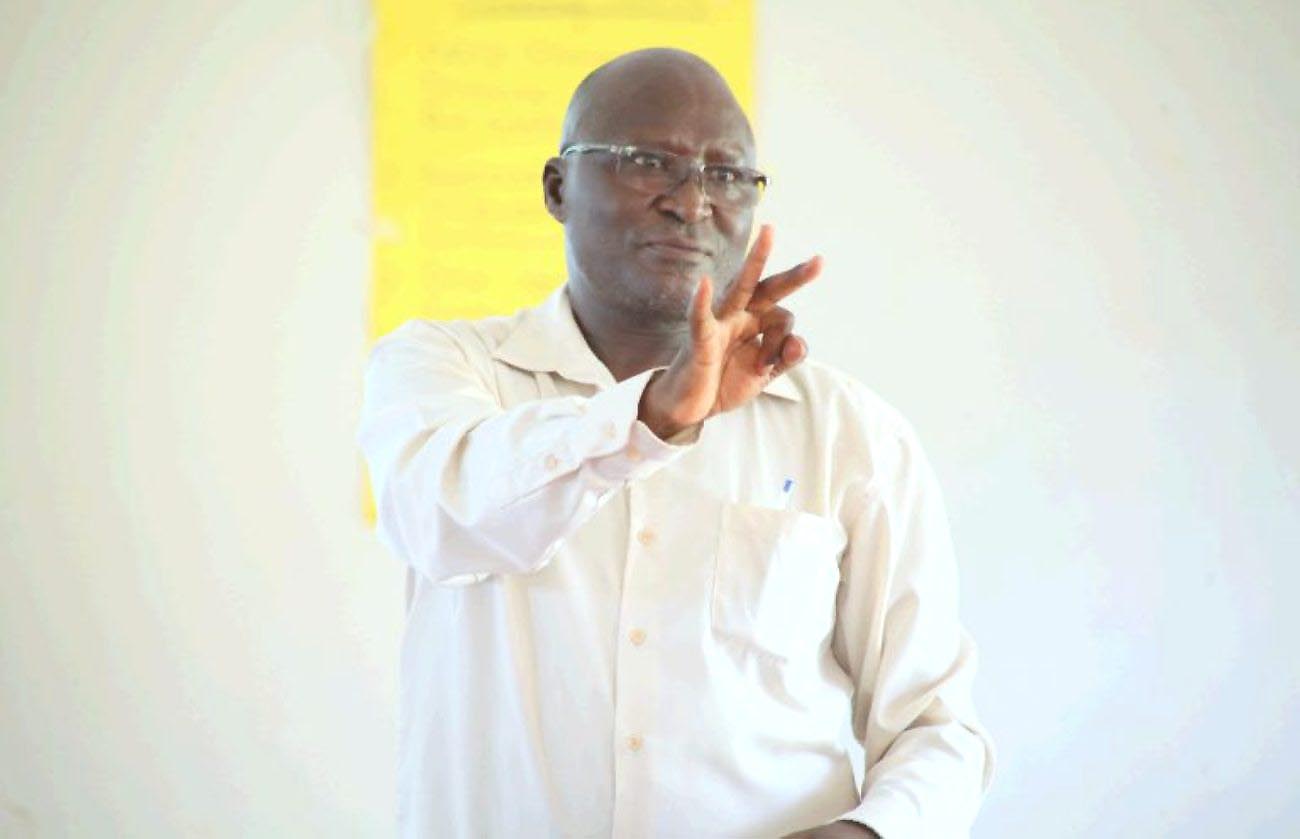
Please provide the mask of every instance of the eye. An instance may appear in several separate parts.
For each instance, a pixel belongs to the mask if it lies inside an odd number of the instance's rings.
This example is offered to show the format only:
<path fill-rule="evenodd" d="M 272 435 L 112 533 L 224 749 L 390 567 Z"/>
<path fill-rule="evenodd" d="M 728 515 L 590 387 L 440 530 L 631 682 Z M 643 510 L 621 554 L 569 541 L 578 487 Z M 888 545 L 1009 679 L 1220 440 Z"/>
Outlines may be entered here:
<path fill-rule="evenodd" d="M 649 152 L 639 151 L 632 153 L 629 159 L 634 165 L 648 169 L 662 170 L 667 168 L 668 162 L 664 156 Z"/>
<path fill-rule="evenodd" d="M 739 169 L 727 166 L 715 165 L 706 167 L 705 172 L 708 179 L 714 182 L 727 185 L 737 184 L 745 180 L 745 174 Z"/>

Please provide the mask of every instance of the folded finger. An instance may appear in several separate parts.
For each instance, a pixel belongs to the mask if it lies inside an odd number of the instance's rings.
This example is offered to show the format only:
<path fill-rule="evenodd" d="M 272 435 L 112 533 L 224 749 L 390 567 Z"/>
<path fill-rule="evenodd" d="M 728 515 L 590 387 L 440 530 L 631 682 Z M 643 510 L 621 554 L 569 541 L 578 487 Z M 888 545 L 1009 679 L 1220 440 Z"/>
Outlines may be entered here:
<path fill-rule="evenodd" d="M 760 368 L 769 365 L 779 365 L 782 359 L 782 347 L 787 338 L 792 332 L 795 320 L 793 313 L 786 309 L 778 306 L 768 310 L 759 319 L 759 326 L 762 338 L 758 364 Z"/>
<path fill-rule="evenodd" d="M 807 357 L 808 351 L 806 342 L 798 335 L 789 335 L 784 339 L 780 353 L 780 359 L 771 372 L 770 377 L 774 378 L 799 364 Z"/>

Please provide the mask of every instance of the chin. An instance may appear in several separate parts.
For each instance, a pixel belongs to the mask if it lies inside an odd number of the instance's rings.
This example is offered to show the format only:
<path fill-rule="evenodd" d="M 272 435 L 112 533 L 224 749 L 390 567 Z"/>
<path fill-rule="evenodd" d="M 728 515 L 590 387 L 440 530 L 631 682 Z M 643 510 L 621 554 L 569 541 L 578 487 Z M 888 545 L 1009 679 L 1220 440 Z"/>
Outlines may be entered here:
<path fill-rule="evenodd" d="M 630 302 L 635 306 L 637 316 L 648 322 L 671 323 L 684 323 L 688 320 L 690 303 L 699 280 L 699 276 L 677 274 L 642 277 L 635 287 L 638 291 Z"/>

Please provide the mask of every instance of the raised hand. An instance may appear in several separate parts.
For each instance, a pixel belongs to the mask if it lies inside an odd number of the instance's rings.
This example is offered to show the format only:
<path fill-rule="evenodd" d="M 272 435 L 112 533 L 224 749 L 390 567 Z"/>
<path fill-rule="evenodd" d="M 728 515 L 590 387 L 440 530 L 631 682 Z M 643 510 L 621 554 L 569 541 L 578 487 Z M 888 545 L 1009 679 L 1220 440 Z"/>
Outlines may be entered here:
<path fill-rule="evenodd" d="M 639 417 L 662 439 L 719 413 L 733 409 L 753 398 L 769 381 L 801 362 L 808 352 L 805 341 L 793 333 L 794 315 L 776 303 L 820 275 L 822 260 L 816 256 L 790 269 L 759 280 L 772 246 L 772 227 L 764 224 L 739 273 L 715 311 L 712 306 L 712 278 L 702 276 L 690 306 L 690 335 L 667 369 L 653 375 L 642 396 Z"/>

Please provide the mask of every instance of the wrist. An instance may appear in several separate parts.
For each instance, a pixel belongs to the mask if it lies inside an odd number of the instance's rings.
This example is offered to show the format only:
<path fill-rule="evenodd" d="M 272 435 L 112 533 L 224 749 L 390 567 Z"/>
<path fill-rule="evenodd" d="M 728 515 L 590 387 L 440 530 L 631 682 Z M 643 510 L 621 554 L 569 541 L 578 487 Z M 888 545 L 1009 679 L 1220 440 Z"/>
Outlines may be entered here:
<path fill-rule="evenodd" d="M 638 407 L 638 419 L 646 425 L 661 441 L 677 435 L 689 426 L 673 420 L 669 414 L 660 407 L 662 403 L 663 374 L 665 370 L 660 369 L 652 375 L 642 393 Z"/>

